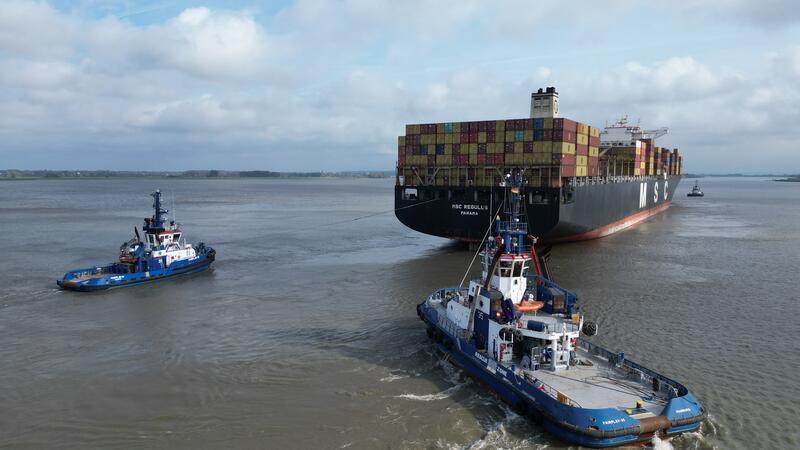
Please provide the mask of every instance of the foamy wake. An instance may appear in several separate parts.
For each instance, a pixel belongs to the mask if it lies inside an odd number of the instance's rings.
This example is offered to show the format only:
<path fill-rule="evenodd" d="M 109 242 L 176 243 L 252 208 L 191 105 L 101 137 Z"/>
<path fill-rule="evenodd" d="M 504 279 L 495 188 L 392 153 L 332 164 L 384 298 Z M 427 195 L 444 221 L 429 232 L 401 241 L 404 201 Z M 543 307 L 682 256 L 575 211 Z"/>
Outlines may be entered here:
<path fill-rule="evenodd" d="M 422 395 L 412 394 L 402 394 L 395 397 L 400 398 L 419 401 L 433 401 L 442 400 L 451 396 L 456 392 L 468 384 L 468 381 L 458 384 L 438 393 Z"/>
<path fill-rule="evenodd" d="M 503 403 L 502 407 L 505 413 L 503 418 L 484 425 L 484 435 L 479 439 L 465 445 L 450 445 L 450 449 L 466 449 L 471 450 L 505 448 L 506 449 L 519 449 L 542 448 L 547 446 L 536 442 L 539 434 L 531 434 L 527 438 L 521 439 L 509 433 L 507 428 L 517 426 L 517 422 L 526 420 L 525 418 L 517 414 Z"/>
<path fill-rule="evenodd" d="M 393 374 L 386 377 L 380 378 L 380 380 L 378 381 L 385 382 L 391 382 L 410 377 L 407 375 L 397 375 Z"/>
<path fill-rule="evenodd" d="M 674 449 L 674 448 L 669 439 L 662 439 L 656 434 L 654 434 L 652 440 L 652 448 L 655 450 L 670 450 Z"/>

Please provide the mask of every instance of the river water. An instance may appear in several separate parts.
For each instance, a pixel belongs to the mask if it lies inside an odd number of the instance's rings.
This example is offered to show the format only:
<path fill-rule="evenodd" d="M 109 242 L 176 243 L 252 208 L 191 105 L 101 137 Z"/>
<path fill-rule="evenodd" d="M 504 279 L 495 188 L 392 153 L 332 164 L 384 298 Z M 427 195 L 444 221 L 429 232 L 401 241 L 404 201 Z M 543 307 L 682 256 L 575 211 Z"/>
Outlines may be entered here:
<path fill-rule="evenodd" d="M 51 180 L 3 182 L 0 190 L 0 447 L 135 448 L 528 448 L 565 446 L 522 418 L 435 354 L 415 313 L 415 304 L 436 287 L 458 284 L 472 255 L 463 247 L 406 229 L 389 213 L 354 221 L 350 219 L 393 209 L 393 180 Z M 599 322 L 600 334 L 593 340 L 686 384 L 711 412 L 701 431 L 653 445 L 678 448 L 797 448 L 800 390 L 796 376 L 800 366 L 798 257 L 800 250 L 800 183 L 776 183 L 761 178 L 701 179 L 705 199 L 683 198 L 692 180 L 683 181 L 671 209 L 645 223 L 603 239 L 554 247 L 552 264 L 557 282 L 579 293 L 584 312 Z M 148 193 L 160 187 L 191 242 L 204 241 L 219 252 L 213 272 L 154 285 L 87 294 L 58 291 L 54 281 L 67 270 L 114 260 L 118 247 L 151 211 Z"/>

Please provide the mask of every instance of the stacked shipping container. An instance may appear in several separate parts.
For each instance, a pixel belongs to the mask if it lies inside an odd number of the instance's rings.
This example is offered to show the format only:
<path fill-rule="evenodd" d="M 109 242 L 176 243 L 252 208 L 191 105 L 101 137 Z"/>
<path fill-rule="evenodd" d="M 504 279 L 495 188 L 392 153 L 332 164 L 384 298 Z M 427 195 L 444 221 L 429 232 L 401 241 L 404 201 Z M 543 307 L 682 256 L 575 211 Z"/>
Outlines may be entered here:
<path fill-rule="evenodd" d="M 514 167 L 526 168 L 527 183 L 536 186 L 559 186 L 561 178 L 570 177 L 623 176 L 654 176 L 666 171 L 670 174 L 680 174 L 682 159 L 677 149 L 671 151 L 655 147 L 652 139 L 638 141 L 633 146 L 604 148 L 604 156 L 600 157 L 600 129 L 564 118 L 529 118 L 504 120 L 406 125 L 406 134 L 398 138 L 398 175 L 403 175 L 409 184 L 432 184 L 444 186 L 491 186 L 500 182 L 505 170 Z"/>
<path fill-rule="evenodd" d="M 502 175 L 500 168 L 513 167 L 536 168 L 534 185 L 557 184 L 562 177 L 595 176 L 599 175 L 599 129 L 564 118 L 543 118 L 538 119 L 517 119 L 489 121 L 406 125 L 406 136 L 400 136 L 398 142 L 398 165 L 406 179 L 413 180 L 417 177 L 426 184 L 430 183 L 429 177 L 433 176 L 435 185 L 494 185 Z"/>

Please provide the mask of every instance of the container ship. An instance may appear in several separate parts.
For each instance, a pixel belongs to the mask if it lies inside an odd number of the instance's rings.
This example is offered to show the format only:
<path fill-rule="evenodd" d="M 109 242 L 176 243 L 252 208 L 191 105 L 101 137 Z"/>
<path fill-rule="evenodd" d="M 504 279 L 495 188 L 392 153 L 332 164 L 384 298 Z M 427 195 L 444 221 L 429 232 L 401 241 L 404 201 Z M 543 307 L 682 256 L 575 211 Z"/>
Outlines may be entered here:
<path fill-rule="evenodd" d="M 602 130 L 577 121 L 559 117 L 559 97 L 555 87 L 547 87 L 531 94 L 530 118 L 517 119 L 419 124 L 406 124 L 405 135 L 399 136 L 395 196 L 395 214 L 402 223 L 415 230 L 432 235 L 469 242 L 481 242 L 490 228 L 490 221 L 502 209 L 502 191 L 498 187 L 506 174 L 512 171 L 522 171 L 530 232 L 544 244 L 591 239 L 608 235 L 633 225 L 669 208 L 682 172 L 682 156 L 679 150 L 658 147 L 655 140 L 668 132 L 667 127 L 648 131 L 622 118 Z"/>

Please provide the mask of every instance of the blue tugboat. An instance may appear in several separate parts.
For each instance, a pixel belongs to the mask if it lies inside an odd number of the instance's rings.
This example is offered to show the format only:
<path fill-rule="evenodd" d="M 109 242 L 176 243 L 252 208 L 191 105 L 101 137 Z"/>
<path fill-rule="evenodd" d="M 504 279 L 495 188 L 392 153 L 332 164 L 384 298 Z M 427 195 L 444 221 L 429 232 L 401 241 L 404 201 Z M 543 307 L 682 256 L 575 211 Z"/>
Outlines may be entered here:
<path fill-rule="evenodd" d="M 151 194 L 154 199 L 154 215 L 150 218 L 145 218 L 143 227 L 144 239 L 140 237 L 138 230 L 134 227 L 135 237 L 123 244 L 120 248 L 119 261 L 105 266 L 68 271 L 57 283 L 63 289 L 79 291 L 93 291 L 135 285 L 187 274 L 200 272 L 209 268 L 215 258 L 215 250 L 201 242 L 193 246 L 182 239 L 182 232 L 173 220 L 165 226 L 167 210 L 162 208 L 161 194 L 159 190 Z"/>
<path fill-rule="evenodd" d="M 542 275 L 541 264 L 533 246 L 537 240 L 528 234 L 520 174 L 506 176 L 505 186 L 504 217 L 496 222 L 497 237 L 490 238 L 481 252 L 482 275 L 464 287 L 443 288 L 436 291 L 417 307 L 418 314 L 427 326 L 427 332 L 447 358 L 460 366 L 471 376 L 486 385 L 521 414 L 531 418 L 560 439 L 570 443 L 590 447 L 610 447 L 651 440 L 655 434 L 666 436 L 697 430 L 707 414 L 700 403 L 684 385 L 631 361 L 622 353 L 614 353 L 589 342 L 582 337 L 596 335 L 597 325 L 580 315 L 575 295 Z"/>

